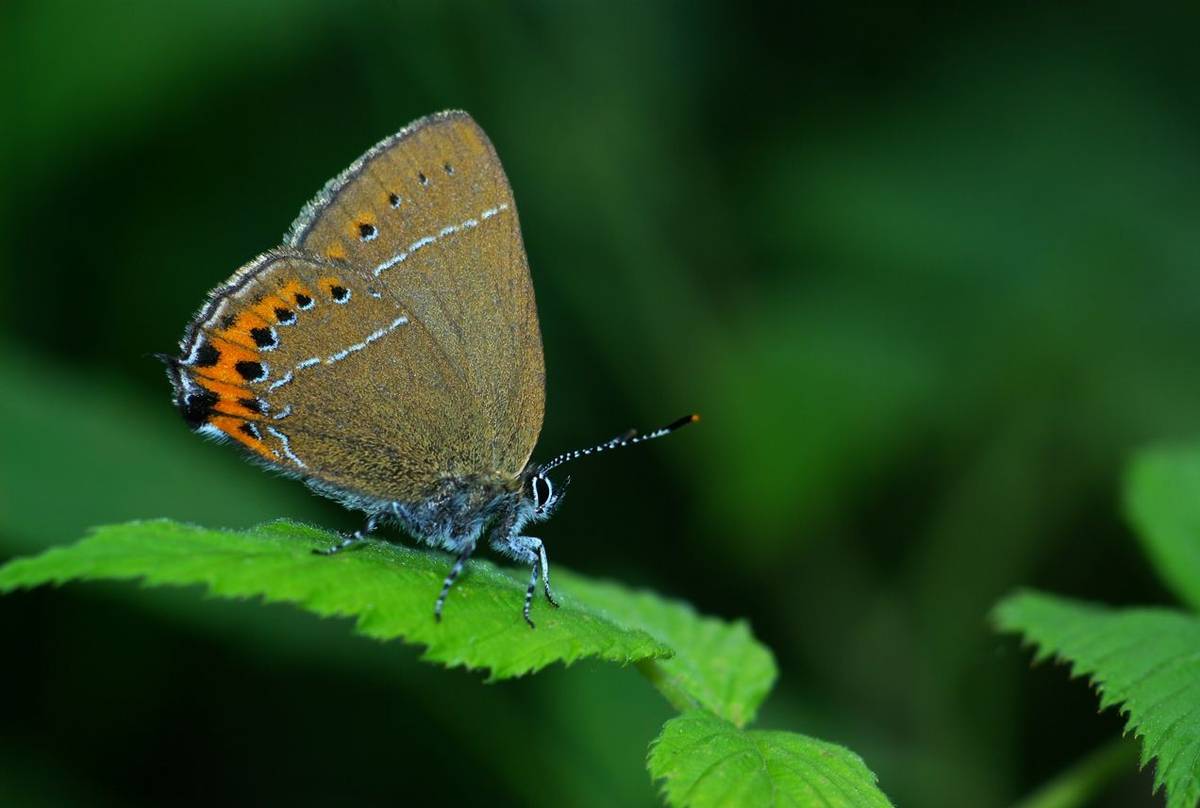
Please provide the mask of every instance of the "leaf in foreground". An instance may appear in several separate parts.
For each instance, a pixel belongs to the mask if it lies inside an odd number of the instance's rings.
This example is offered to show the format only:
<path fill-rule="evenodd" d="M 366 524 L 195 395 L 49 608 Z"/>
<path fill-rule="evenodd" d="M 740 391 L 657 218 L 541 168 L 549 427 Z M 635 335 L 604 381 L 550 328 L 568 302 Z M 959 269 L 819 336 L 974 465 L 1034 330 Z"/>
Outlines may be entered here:
<path fill-rule="evenodd" d="M 310 552 L 338 541 L 334 534 L 294 523 L 277 522 L 240 532 L 203 529 L 167 521 L 151 521 L 101 527 L 75 545 L 52 549 L 38 556 L 15 560 L 0 568 L 0 592 L 71 580 L 140 579 L 150 585 L 205 585 L 211 594 L 231 598 L 259 597 L 268 602 L 290 602 L 322 616 L 354 617 L 356 632 L 380 640 L 398 638 L 426 646 L 425 658 L 452 666 L 487 669 L 495 679 L 523 675 L 559 661 L 569 663 L 589 656 L 625 664 L 670 654 L 670 649 L 640 630 L 620 626 L 572 596 L 569 586 L 560 591 L 561 609 L 555 609 L 539 598 L 532 613 L 538 627 L 531 631 L 521 616 L 525 585 L 485 560 L 474 560 L 451 594 L 441 623 L 433 620 L 432 605 L 451 562 L 447 556 L 376 541 L 331 558 Z"/>
<path fill-rule="evenodd" d="M 798 734 L 779 731 L 742 730 L 727 721 L 698 709 L 668 721 L 649 752 L 648 765 L 653 778 L 664 780 L 663 791 L 669 803 L 677 808 L 739 805 L 838 808 L 882 808 L 892 805 L 876 785 L 876 778 L 859 757 L 845 748 Z"/>
<path fill-rule="evenodd" d="M 1021 592 L 1007 598 L 996 607 L 995 618 L 1001 630 L 1020 633 L 1037 646 L 1036 661 L 1055 656 L 1071 662 L 1072 675 L 1090 677 L 1101 695 L 1101 709 L 1117 705 L 1128 717 L 1126 728 L 1142 739 L 1141 766 L 1156 760 L 1155 789 L 1165 786 L 1169 808 L 1192 808 L 1200 798 L 1200 619 L 1166 609 L 1136 609 L 1116 610 L 1033 592 Z"/>
<path fill-rule="evenodd" d="M 1131 521 L 1136 525 L 1139 538 L 1160 575 L 1180 598 L 1194 608 L 1200 609 L 1200 447 L 1194 446 L 1156 448 L 1142 452 L 1131 465 L 1125 488 L 1125 507 Z"/>
<path fill-rule="evenodd" d="M 579 580 L 572 589 L 583 600 L 620 624 L 643 629 L 674 651 L 672 657 L 648 659 L 638 663 L 641 670 L 678 710 L 704 708 L 741 727 L 750 722 L 775 681 L 777 670 L 773 656 L 768 648 L 756 640 L 745 621 L 728 622 L 700 615 L 688 604 L 669 600 L 647 592 L 634 593 L 618 585 Z"/>

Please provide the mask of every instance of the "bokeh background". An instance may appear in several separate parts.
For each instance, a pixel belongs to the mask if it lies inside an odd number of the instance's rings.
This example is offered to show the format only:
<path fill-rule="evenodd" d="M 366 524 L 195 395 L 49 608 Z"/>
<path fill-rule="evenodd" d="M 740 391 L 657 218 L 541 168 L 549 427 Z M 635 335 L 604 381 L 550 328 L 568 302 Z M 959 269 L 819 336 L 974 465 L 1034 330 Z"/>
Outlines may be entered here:
<path fill-rule="evenodd" d="M 1041 4 L 798 9 L 736 3 L 212 2 L 9 0 L 0 17 L 0 559 L 78 539 L 90 525 L 158 515 L 234 527 L 284 515 L 345 529 L 355 518 L 187 433 L 152 352 L 170 350 L 206 291 L 279 238 L 305 200 L 368 146 L 416 117 L 451 106 L 469 109 L 493 137 L 516 191 L 541 312 L 548 369 L 548 407 L 540 457 L 699 410 L 704 423 L 664 442 L 577 465 L 568 504 L 540 531 L 556 564 L 678 596 L 715 615 L 747 618 L 780 662 L 781 678 L 758 723 L 842 742 L 862 754 L 898 806 L 1006 806 L 1117 735 L 1122 721 L 1060 667 L 1030 667 L 1028 653 L 990 629 L 986 612 L 999 596 L 1024 583 L 1116 603 L 1169 603 L 1139 554 L 1119 509 L 1122 464 L 1144 442 L 1196 434 L 1200 419 L 1196 332 L 1200 317 L 1200 106 L 1196 102 L 1196 5 L 1097 3 L 1054 10 Z M 0 714 L 0 803 L 16 805 L 145 805 L 171 803 L 650 805 L 657 800 L 642 763 L 648 742 L 672 711 L 633 671 L 585 664 L 499 685 L 419 663 L 416 649 L 373 643 L 287 607 L 205 601 L 197 592 L 76 585 L 0 599 L 5 704 Z M 1095 805 L 1153 805 L 1149 778 L 1130 767 Z"/>

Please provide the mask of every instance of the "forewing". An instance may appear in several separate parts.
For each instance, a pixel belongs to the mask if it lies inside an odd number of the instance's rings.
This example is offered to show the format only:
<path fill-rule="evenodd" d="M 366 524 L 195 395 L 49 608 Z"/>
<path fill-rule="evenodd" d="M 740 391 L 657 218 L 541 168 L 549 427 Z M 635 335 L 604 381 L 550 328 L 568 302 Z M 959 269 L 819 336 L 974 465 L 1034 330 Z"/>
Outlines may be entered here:
<path fill-rule="evenodd" d="M 468 473 L 514 479 L 524 469 L 540 432 L 544 406 L 544 364 L 535 301 L 512 192 L 498 158 L 487 136 L 466 113 L 450 112 L 422 119 L 374 147 L 332 182 L 306 207 L 286 238 L 289 246 L 340 265 L 357 268 L 365 280 L 398 306 L 433 343 L 428 351 L 404 356 L 405 367 L 426 379 L 434 375 L 427 367 L 453 367 L 463 388 L 447 407 L 442 387 L 430 391 L 418 384 L 401 391 L 431 433 L 455 442 L 434 452 L 446 473 Z"/>

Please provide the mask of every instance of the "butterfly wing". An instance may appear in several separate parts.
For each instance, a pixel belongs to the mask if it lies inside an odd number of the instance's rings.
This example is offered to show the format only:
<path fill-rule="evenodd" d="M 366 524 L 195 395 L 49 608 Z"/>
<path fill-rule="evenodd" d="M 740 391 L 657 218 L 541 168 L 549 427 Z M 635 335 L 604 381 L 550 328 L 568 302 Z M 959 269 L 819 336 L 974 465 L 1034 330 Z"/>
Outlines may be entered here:
<path fill-rule="evenodd" d="M 236 440 L 269 465 L 300 477 L 355 507 L 422 500 L 442 479 L 475 477 L 515 481 L 527 462 L 540 431 L 544 405 L 544 366 L 534 298 L 511 190 L 490 142 L 465 113 L 446 113 L 421 120 L 376 146 L 335 179 L 304 209 L 281 249 L 255 260 L 216 292 L 190 328 L 172 372 L 180 408 L 196 429 Z"/>
<path fill-rule="evenodd" d="M 440 414 L 471 436 L 468 445 L 457 446 L 450 467 L 514 477 L 523 470 L 540 432 L 544 406 L 544 366 L 535 300 L 512 192 L 500 162 L 487 136 L 465 112 L 449 112 L 424 118 L 374 147 L 332 182 L 306 207 L 285 239 L 288 246 L 363 270 L 384 294 L 399 302 L 436 344 L 438 357 L 419 357 L 420 361 L 448 361 L 460 370 L 465 389 L 453 412 Z M 420 397 L 422 390 L 409 390 L 407 395 Z"/>

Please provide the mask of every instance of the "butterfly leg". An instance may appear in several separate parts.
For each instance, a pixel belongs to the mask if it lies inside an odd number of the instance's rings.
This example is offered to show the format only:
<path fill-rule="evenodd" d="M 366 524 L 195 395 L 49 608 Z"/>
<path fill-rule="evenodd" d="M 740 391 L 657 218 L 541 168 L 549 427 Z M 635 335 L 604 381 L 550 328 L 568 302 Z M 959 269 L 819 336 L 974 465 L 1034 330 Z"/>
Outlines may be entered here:
<path fill-rule="evenodd" d="M 337 554 L 363 541 L 371 533 L 376 529 L 379 519 L 378 515 L 373 514 L 367 518 L 363 528 L 354 532 L 353 534 L 344 537 L 342 541 L 337 544 L 325 549 L 314 549 L 312 553 L 327 556 Z"/>
<path fill-rule="evenodd" d="M 528 541 L 535 543 L 539 554 L 542 577 L 545 595 L 549 603 L 556 608 L 560 606 L 551 589 L 549 565 L 544 543 L 539 539 L 531 537 L 526 537 Z"/>
<path fill-rule="evenodd" d="M 533 564 L 531 578 L 525 596 L 523 608 L 523 617 L 531 629 L 537 628 L 530 615 L 532 599 L 537 585 L 539 574 L 539 564 L 536 560 Z"/>
<path fill-rule="evenodd" d="M 532 565 L 530 582 L 526 592 L 523 609 L 524 618 L 531 628 L 535 627 L 530 615 L 532 600 L 540 576 L 543 582 L 545 593 L 548 601 L 557 608 L 559 604 L 551 591 L 549 576 L 549 566 L 544 544 L 540 539 L 528 536 L 515 536 L 509 541 L 514 554 Z"/>
<path fill-rule="evenodd" d="M 444 580 L 442 589 L 436 601 L 434 609 L 435 620 L 440 622 L 444 603 L 453 584 L 464 568 L 465 564 L 472 554 L 476 546 L 472 541 L 461 551 L 454 564 Z"/>

